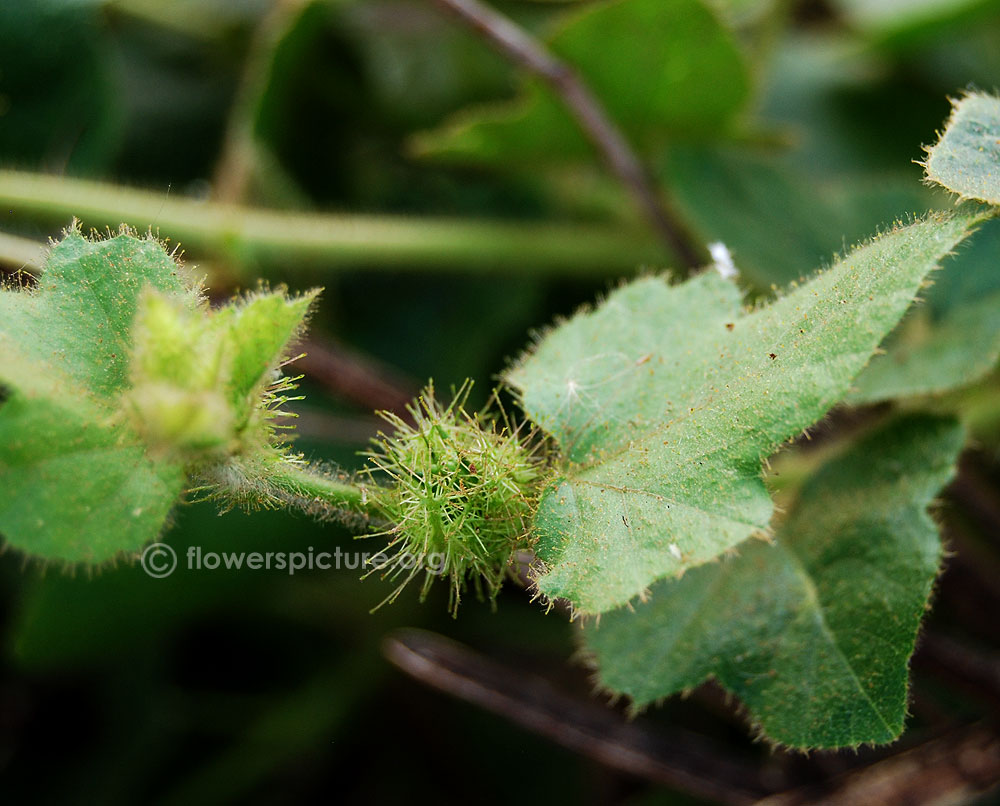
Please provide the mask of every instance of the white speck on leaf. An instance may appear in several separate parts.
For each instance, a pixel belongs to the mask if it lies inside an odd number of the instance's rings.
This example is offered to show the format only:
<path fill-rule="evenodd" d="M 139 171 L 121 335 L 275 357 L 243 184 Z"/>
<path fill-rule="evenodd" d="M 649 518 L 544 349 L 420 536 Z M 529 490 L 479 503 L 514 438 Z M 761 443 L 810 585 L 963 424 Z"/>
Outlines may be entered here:
<path fill-rule="evenodd" d="M 708 244 L 708 248 L 716 269 L 723 278 L 732 279 L 739 276 L 739 272 L 735 265 L 730 250 L 723 242 L 719 241 Z"/>

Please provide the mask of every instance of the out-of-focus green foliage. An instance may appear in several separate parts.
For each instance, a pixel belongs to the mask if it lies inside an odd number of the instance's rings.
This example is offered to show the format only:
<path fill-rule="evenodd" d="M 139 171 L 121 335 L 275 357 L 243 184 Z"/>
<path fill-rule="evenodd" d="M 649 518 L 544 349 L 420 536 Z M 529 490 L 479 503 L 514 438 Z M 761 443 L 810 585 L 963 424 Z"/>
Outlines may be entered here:
<path fill-rule="evenodd" d="M 573 10 L 547 42 L 553 53 L 578 69 L 582 78 L 633 141 L 644 148 L 672 137 L 717 137 L 734 128 L 736 117 L 746 103 L 750 79 L 736 42 L 709 5 L 699 0 L 618 0 Z M 416 145 L 419 152 L 453 160 L 501 165 L 515 163 L 550 165 L 559 161 L 592 159 L 594 154 L 578 124 L 551 90 L 533 80 L 519 100 L 494 107 L 473 110 L 452 121 L 444 130 L 423 136 Z"/>
<path fill-rule="evenodd" d="M 113 87 L 113 72 L 109 63 L 99 20 L 88 5 L 33 1 L 3 3 L 0 9 L 0 153 L 5 164 L 41 164 L 56 171 L 65 168 L 78 172 L 105 171 L 118 144 L 122 114 Z"/>
<path fill-rule="evenodd" d="M 677 189 L 679 200 L 698 235 L 707 242 L 722 241 L 729 247 L 743 277 L 758 288 L 782 287 L 809 276 L 823 262 L 846 245 L 871 235 L 872 221 L 889 222 L 926 210 L 929 194 L 908 176 L 894 176 L 886 180 L 829 178 L 811 184 L 805 171 L 772 151 L 730 147 L 711 149 L 702 147 L 680 146 L 667 150 L 660 174 L 664 182 Z"/>

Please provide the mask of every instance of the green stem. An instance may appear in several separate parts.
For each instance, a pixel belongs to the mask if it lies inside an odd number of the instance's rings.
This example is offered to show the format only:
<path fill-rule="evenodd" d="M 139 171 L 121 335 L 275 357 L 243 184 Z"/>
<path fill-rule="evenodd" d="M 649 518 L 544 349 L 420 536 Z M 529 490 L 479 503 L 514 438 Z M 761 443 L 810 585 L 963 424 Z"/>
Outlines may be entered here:
<path fill-rule="evenodd" d="M 347 510 L 362 514 L 372 514 L 371 503 L 364 486 L 336 479 L 305 466 L 297 466 L 285 463 L 281 463 L 268 473 L 267 481 L 275 488 L 301 501 L 304 508 L 308 509 L 314 504 L 324 509 L 339 510 Z"/>
<path fill-rule="evenodd" d="M 39 270 L 43 263 L 46 250 L 45 244 L 31 239 L 0 232 L 0 263 L 16 269 L 22 269 L 32 274 Z"/>
<path fill-rule="evenodd" d="M 308 260 L 326 267 L 434 268 L 467 272 L 497 269 L 518 273 L 555 272 L 604 276 L 633 269 L 640 264 L 662 265 L 668 256 L 648 234 L 617 227 L 392 216 L 289 213 L 204 201 L 126 188 L 110 184 L 28 172 L 0 170 L 0 203 L 17 215 L 32 215 L 52 220 L 79 217 L 87 227 L 117 229 L 123 222 L 139 230 L 162 231 L 189 249 L 200 249 L 242 262 L 279 259 L 291 267 Z"/>
<path fill-rule="evenodd" d="M 315 0 L 276 0 L 259 21 L 252 35 L 239 86 L 228 116 L 225 134 L 213 179 L 213 198 L 218 201 L 236 203 L 244 200 L 249 187 L 260 167 L 262 152 L 268 148 L 257 136 L 273 82 L 277 63 L 300 28 L 308 26 Z"/>

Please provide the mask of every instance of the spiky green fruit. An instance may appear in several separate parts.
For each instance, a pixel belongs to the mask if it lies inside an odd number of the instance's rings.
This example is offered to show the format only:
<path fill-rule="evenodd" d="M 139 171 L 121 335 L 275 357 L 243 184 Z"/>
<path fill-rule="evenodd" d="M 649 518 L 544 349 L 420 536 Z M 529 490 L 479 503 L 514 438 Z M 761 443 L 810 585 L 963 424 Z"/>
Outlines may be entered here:
<path fill-rule="evenodd" d="M 447 577 L 450 587 L 450 607 L 454 613 L 463 591 L 471 583 L 478 594 L 494 599 L 513 566 L 517 552 L 531 547 L 531 522 L 537 507 L 542 467 L 536 456 L 537 443 L 531 434 L 518 433 L 504 416 L 468 413 L 464 408 L 470 387 L 466 384 L 447 407 L 439 404 L 430 385 L 409 409 L 410 421 L 389 413 L 382 414 L 392 428 L 392 435 L 380 434 L 368 456 L 370 477 L 387 483 L 371 487 L 373 508 L 390 526 L 383 534 L 391 537 L 385 561 L 374 569 L 391 578 L 403 580 L 386 601 L 393 601 L 408 583 L 423 573 L 421 600 L 426 596 L 435 577 Z"/>

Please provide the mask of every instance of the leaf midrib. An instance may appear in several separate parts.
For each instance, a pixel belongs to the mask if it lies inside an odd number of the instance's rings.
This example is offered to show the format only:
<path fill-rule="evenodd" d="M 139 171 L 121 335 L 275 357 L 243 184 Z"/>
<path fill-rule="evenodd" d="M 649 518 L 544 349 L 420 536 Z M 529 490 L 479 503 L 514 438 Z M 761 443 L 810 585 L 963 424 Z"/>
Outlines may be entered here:
<path fill-rule="evenodd" d="M 854 668 L 839 644 L 836 635 L 827 622 L 825 616 L 825 609 L 822 604 L 817 586 L 808 571 L 803 560 L 793 546 L 783 542 L 774 546 L 790 560 L 791 567 L 802 583 L 806 594 L 806 599 L 822 632 L 850 675 L 850 679 L 855 685 L 858 691 L 891 737 L 897 736 L 897 731 L 890 726 L 883 714 L 864 687 Z"/>

